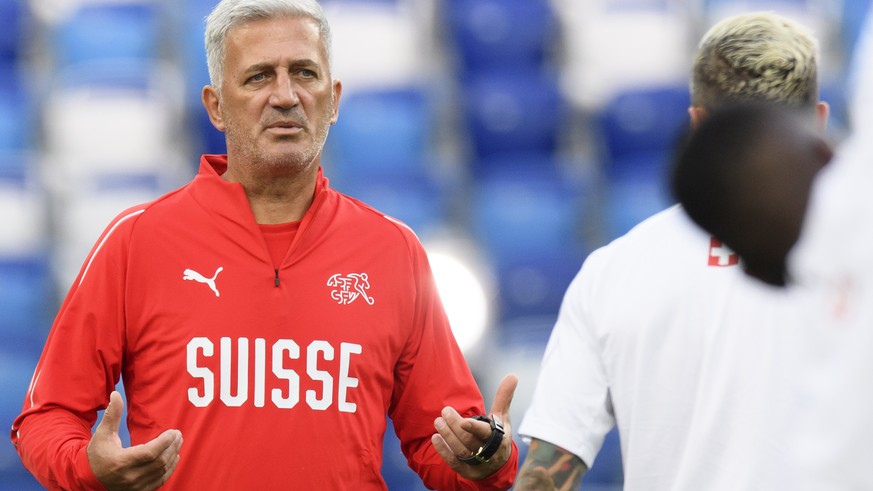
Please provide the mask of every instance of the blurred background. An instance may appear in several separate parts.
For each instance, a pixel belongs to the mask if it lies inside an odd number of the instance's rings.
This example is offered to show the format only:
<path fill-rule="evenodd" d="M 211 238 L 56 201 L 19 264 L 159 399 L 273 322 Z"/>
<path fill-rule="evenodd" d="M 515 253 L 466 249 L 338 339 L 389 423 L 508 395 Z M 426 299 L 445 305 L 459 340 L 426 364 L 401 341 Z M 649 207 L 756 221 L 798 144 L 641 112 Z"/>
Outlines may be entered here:
<path fill-rule="evenodd" d="M 688 75 L 697 41 L 712 24 L 726 16 L 746 11 L 771 9 L 813 29 L 821 44 L 822 98 L 832 106 L 830 132 L 838 140 L 848 129 L 844 95 L 849 57 L 870 0 L 323 0 L 334 34 L 334 76 L 345 83 L 338 124 L 331 129 L 323 165 L 334 187 L 410 224 L 427 247 L 456 335 L 489 403 L 499 380 L 510 371 L 521 377 L 511 413 L 516 425 L 521 421 L 534 386 L 541 356 L 565 289 L 588 253 L 672 202 L 662 183 L 672 144 L 687 123 Z M 200 153 L 223 153 L 223 135 L 212 128 L 200 103 L 200 89 L 208 82 L 203 45 L 203 21 L 216 0 L 0 0 L 0 421 L 9 426 L 17 414 L 54 314 L 89 250 L 107 222 L 120 211 L 184 184 L 196 173 Z M 583 483 L 590 489 L 621 489 L 622 473 L 617 434 L 612 433 Z M 424 489 L 406 465 L 389 425 L 383 469 L 391 490 Z M 8 442 L 0 444 L 0 489 L 38 489 Z"/>

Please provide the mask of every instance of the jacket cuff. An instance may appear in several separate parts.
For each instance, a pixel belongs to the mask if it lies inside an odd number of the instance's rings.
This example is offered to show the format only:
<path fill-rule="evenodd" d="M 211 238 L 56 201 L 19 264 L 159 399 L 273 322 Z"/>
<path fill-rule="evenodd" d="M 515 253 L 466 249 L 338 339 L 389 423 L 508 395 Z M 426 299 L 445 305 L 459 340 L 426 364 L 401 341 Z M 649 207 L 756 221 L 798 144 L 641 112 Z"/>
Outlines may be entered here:
<path fill-rule="evenodd" d="M 478 489 L 489 490 L 506 490 L 511 488 L 514 483 L 518 470 L 518 447 L 513 439 L 511 455 L 502 467 L 490 475 L 480 480 L 472 481 Z"/>
<path fill-rule="evenodd" d="M 81 484 L 83 489 L 98 491 L 106 491 L 106 489 L 99 481 L 93 471 L 88 460 L 87 451 L 87 445 L 83 445 L 76 455 L 75 470 L 78 479 Z"/>

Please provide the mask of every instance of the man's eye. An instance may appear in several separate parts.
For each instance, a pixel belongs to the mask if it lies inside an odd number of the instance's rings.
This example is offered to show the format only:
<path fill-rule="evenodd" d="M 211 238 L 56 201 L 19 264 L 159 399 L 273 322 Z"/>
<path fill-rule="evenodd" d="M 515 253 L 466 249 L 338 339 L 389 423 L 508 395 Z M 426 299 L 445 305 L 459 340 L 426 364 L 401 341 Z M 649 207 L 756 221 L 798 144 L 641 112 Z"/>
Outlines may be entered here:
<path fill-rule="evenodd" d="M 249 82 L 258 82 L 262 81 L 266 79 L 266 75 L 261 73 L 262 74 L 257 74 L 249 78 Z"/>
<path fill-rule="evenodd" d="M 307 78 L 317 78 L 317 74 L 315 71 L 307 69 L 301 69 L 299 73 L 302 77 Z"/>

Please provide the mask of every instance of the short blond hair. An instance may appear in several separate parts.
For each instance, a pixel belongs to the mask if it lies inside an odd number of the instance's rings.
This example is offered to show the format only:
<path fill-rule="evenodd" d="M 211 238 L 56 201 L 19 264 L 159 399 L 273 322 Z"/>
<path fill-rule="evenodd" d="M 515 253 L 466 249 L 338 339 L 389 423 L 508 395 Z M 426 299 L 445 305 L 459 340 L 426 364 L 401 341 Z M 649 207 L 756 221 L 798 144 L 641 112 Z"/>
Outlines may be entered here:
<path fill-rule="evenodd" d="M 695 106 L 712 110 L 727 104 L 749 102 L 764 102 L 796 107 L 813 107 L 817 104 L 819 95 L 817 61 L 818 43 L 809 30 L 790 20 L 770 12 L 756 12 L 731 17 L 718 22 L 705 34 L 699 45 L 692 69 L 691 92 L 691 102 Z"/>

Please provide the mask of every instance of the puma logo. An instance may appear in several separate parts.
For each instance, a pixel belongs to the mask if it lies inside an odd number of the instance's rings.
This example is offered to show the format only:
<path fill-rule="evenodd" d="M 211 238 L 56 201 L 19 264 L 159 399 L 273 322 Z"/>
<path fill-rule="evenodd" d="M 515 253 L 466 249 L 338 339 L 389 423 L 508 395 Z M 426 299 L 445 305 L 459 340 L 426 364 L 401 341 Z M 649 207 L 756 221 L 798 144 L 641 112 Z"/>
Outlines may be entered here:
<path fill-rule="evenodd" d="M 183 275 L 183 280 L 191 280 L 206 284 L 215 293 L 216 297 L 220 296 L 219 290 L 217 288 L 215 282 L 217 276 L 223 269 L 223 267 L 218 267 L 211 279 L 207 278 L 198 272 L 191 269 L 185 269 Z"/>

